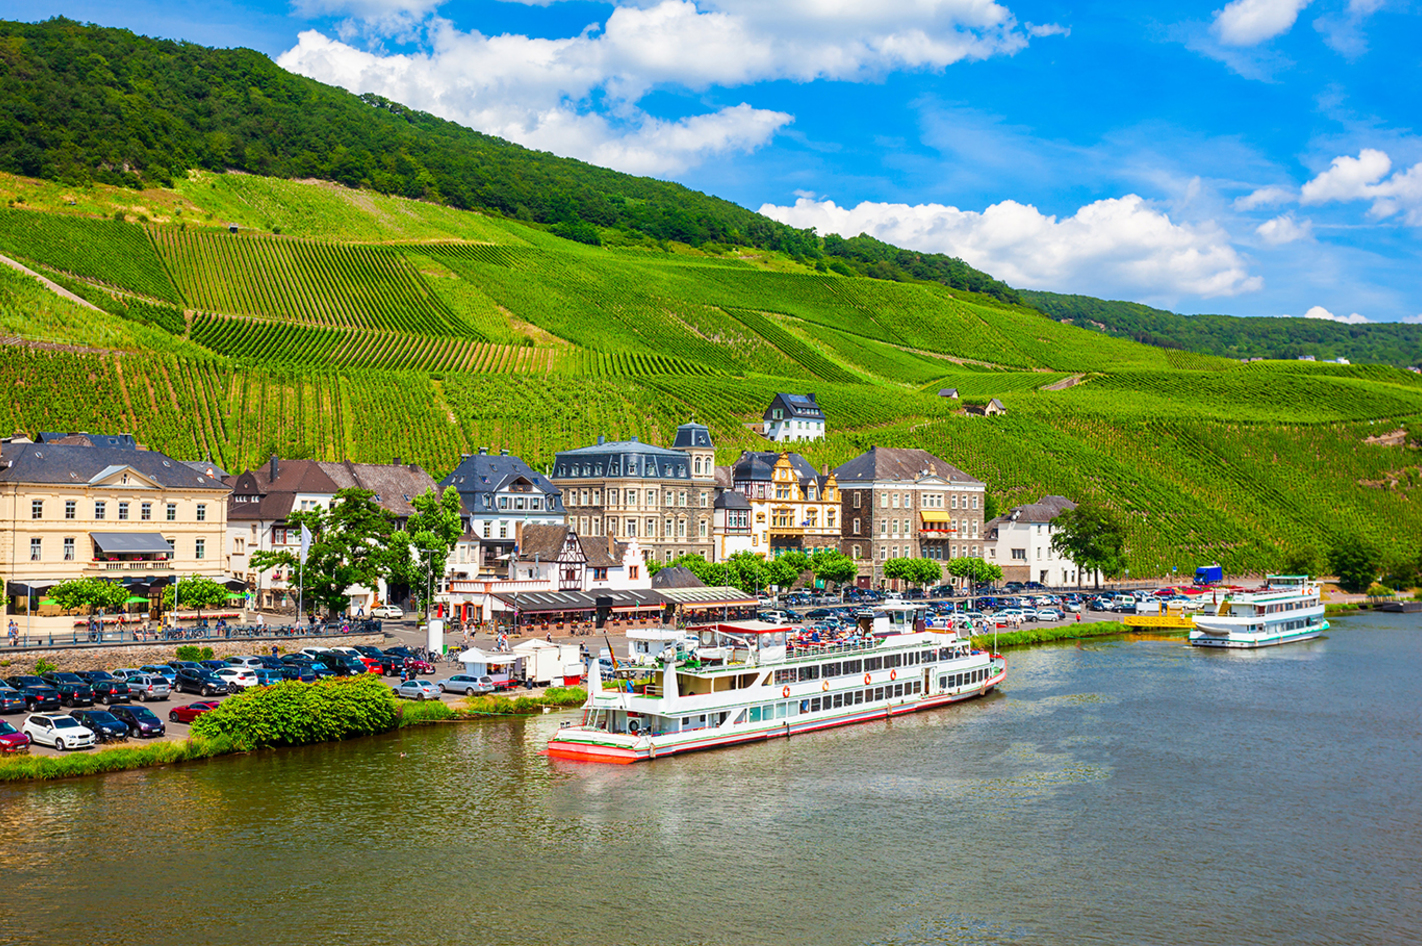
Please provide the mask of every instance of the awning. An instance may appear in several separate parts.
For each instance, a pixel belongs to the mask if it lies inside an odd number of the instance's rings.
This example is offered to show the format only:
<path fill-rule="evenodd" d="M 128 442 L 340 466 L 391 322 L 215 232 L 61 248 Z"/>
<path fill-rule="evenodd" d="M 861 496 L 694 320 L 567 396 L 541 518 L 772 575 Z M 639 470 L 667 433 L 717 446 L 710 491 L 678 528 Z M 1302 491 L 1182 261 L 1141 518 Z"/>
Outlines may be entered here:
<path fill-rule="evenodd" d="M 488 653 L 476 648 L 471 648 L 461 653 L 458 657 L 458 661 L 462 663 L 476 663 L 488 665 L 503 665 L 515 663 L 521 656 L 510 654 Z"/>
<path fill-rule="evenodd" d="M 714 587 L 680 588 L 658 589 L 661 595 L 677 604 L 687 608 L 728 607 L 749 607 L 758 605 L 758 599 L 734 587 L 716 586 Z"/>
<path fill-rule="evenodd" d="M 36 595 L 41 595 L 57 583 L 52 580 L 43 580 L 30 583 L 20 581 L 9 581 L 6 585 L 6 596 L 30 597 Z"/>
<path fill-rule="evenodd" d="M 161 534 L 153 533 L 90 533 L 91 538 L 100 551 L 106 554 L 159 554 L 168 555 L 172 553 L 172 549 Z"/>
<path fill-rule="evenodd" d="M 949 512 L 936 510 L 921 510 L 921 514 L 922 520 L 926 523 L 949 523 Z"/>

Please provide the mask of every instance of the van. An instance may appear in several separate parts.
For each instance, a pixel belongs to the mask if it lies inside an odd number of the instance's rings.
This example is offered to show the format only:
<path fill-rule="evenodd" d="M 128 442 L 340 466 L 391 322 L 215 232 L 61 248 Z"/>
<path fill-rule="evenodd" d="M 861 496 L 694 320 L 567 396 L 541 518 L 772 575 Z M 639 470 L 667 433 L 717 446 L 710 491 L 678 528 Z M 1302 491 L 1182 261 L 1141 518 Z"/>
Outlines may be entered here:
<path fill-rule="evenodd" d="M 1116 594 L 1112 600 L 1111 611 L 1121 613 L 1135 613 L 1137 605 L 1137 600 L 1133 595 L 1127 594 Z"/>

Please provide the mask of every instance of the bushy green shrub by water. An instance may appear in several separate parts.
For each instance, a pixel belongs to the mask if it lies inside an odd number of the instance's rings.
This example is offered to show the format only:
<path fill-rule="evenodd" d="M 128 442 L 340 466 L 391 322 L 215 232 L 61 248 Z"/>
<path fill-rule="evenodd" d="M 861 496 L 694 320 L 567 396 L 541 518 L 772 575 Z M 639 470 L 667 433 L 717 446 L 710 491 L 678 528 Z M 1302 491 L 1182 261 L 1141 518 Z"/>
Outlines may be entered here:
<path fill-rule="evenodd" d="M 1114 620 L 1081 624 L 1069 624 L 1056 627 L 1027 628 L 1016 631 L 974 636 L 972 640 L 974 646 L 986 649 L 992 648 L 995 640 L 998 650 L 1044 643 L 1072 640 L 1081 638 L 1116 635 L 1129 632 L 1130 628 Z"/>
<path fill-rule="evenodd" d="M 386 732 L 399 726 L 399 709 L 391 688 L 377 677 L 364 675 L 351 678 L 333 678 L 308 684 L 290 680 L 270 687 L 253 688 L 227 699 L 214 710 L 198 717 L 193 723 L 192 732 L 201 737 L 229 739 L 240 750 L 335 741 L 351 737 Z"/>

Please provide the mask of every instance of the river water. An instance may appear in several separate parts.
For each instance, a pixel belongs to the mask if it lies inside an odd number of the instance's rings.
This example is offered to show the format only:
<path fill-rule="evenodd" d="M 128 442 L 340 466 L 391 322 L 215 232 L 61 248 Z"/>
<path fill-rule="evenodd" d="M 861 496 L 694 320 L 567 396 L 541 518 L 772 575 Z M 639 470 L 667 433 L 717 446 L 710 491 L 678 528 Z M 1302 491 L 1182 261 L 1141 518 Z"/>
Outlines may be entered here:
<path fill-rule="evenodd" d="M 1122 639 L 1009 652 L 1009 680 L 997 695 L 966 705 L 792 739 L 625 768 L 549 761 L 539 750 L 565 714 L 422 729 L 372 739 L 53 784 L 0 787 L 0 942 L 60 944 L 348 943 L 791 944 L 1353 944 L 1422 942 L 1422 621 L 1414 614 L 1339 618 L 1326 639 L 1253 653 L 1196 651 L 1175 640 Z"/>

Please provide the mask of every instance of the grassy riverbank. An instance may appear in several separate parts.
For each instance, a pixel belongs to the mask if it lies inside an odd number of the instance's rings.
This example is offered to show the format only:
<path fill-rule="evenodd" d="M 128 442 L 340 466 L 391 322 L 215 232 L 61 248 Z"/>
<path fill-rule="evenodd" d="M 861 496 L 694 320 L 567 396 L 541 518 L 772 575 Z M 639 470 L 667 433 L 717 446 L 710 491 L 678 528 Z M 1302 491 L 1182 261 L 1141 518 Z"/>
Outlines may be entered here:
<path fill-rule="evenodd" d="M 1131 632 L 1130 628 L 1118 621 L 1099 621 L 1079 624 L 1068 624 L 1056 627 L 1033 627 L 1011 632 L 1000 632 L 995 637 L 997 651 L 1026 646 L 1095 637 L 1112 636 Z M 990 650 L 994 645 L 994 634 L 973 636 L 973 646 Z"/>
<path fill-rule="evenodd" d="M 367 683 L 361 691 L 333 689 L 302 701 L 307 708 L 298 710 L 293 701 L 295 695 L 269 688 L 270 697 L 256 690 L 234 697 L 235 707 L 208 724 L 209 734 L 195 734 L 186 739 L 116 747 L 61 756 L 17 755 L 0 760 L 0 782 L 62 779 L 161 766 L 216 757 L 258 749 L 325 742 L 446 721 L 469 721 L 496 716 L 525 715 L 542 712 L 545 707 L 580 706 L 587 698 L 583 688 L 551 688 L 528 696 L 477 696 L 453 705 L 440 701 L 417 703 L 398 701 L 382 682 L 383 694 Z M 301 716 L 275 727 L 269 714 L 273 709 L 294 710 Z"/>

